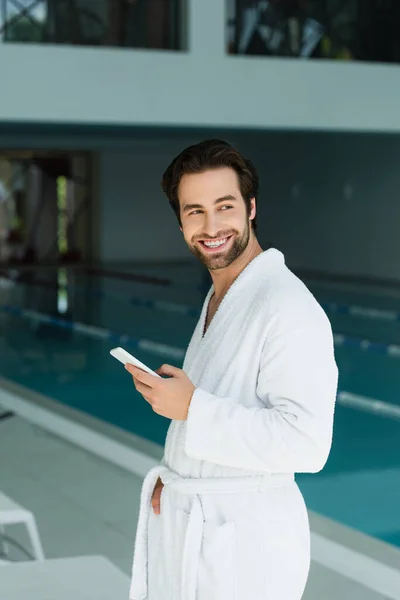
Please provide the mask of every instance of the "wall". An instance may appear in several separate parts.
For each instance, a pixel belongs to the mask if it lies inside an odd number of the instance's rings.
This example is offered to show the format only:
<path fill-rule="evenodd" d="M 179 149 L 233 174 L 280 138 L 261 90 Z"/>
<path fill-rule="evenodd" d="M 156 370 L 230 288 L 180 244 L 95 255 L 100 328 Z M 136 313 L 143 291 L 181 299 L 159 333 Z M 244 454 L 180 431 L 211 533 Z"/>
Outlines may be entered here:
<path fill-rule="evenodd" d="M 215 131 L 252 159 L 260 174 L 261 186 L 258 204 L 259 236 L 261 243 L 270 243 L 283 250 L 291 267 L 340 274 L 396 279 L 400 282 L 400 253 L 398 228 L 400 221 L 400 173 L 398 167 L 400 156 L 400 136 L 291 133 L 228 134 Z M 180 131 L 168 139 L 137 140 L 128 147 L 101 151 L 100 156 L 100 241 L 100 258 L 105 261 L 136 260 L 186 260 L 191 258 L 181 236 L 176 220 L 159 186 L 162 173 L 173 157 L 186 146 L 203 138 L 202 134 L 184 134 Z"/>
<path fill-rule="evenodd" d="M 400 137 L 343 134 L 337 135 L 279 134 L 265 138 L 265 145 L 261 138 L 247 147 L 262 175 L 262 189 L 260 207 L 260 215 L 265 235 L 277 246 L 283 248 L 290 266 L 336 274 L 400 280 L 400 172 L 398 166 L 400 158 Z"/>
<path fill-rule="evenodd" d="M 339 131 L 400 131 L 400 112 L 397 107 L 400 94 L 400 66 L 358 63 L 274 59 L 229 56 L 225 54 L 225 0 L 189 0 L 189 52 L 167 52 L 22 44 L 0 44 L 1 93 L 0 104 L 0 122 L 36 123 L 227 127 L 304 129 Z"/>
<path fill-rule="evenodd" d="M 178 223 L 161 189 L 160 183 L 163 172 L 169 163 L 182 146 L 172 140 L 164 143 L 155 140 L 147 143 L 139 141 L 132 144 L 129 149 L 104 150 L 100 154 L 98 171 L 100 182 L 100 259 L 106 261 L 135 260 L 165 260 L 188 259 L 187 252 Z"/>

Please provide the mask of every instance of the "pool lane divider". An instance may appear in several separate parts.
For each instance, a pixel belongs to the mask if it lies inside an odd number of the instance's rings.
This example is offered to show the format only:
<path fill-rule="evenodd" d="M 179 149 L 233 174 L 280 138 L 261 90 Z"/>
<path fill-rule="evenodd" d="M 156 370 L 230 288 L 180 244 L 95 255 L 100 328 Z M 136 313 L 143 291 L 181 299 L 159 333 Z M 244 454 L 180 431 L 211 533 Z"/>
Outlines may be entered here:
<path fill-rule="evenodd" d="M 356 317 L 366 318 L 372 320 L 379 320 L 389 322 L 400 322 L 400 311 L 359 306 L 360 305 L 350 305 L 331 302 L 320 302 L 321 305 L 326 312 L 339 314 Z"/>
<path fill-rule="evenodd" d="M 185 353 L 183 349 L 176 347 L 145 339 L 138 339 L 132 336 L 112 331 L 102 327 L 82 323 L 36 311 L 8 305 L 0 305 L 1 311 L 19 318 L 26 319 L 38 323 L 45 323 L 52 326 L 72 331 L 92 338 L 99 339 L 104 341 L 108 340 L 113 343 L 127 346 L 157 355 L 179 360 L 183 360 Z"/>
<path fill-rule="evenodd" d="M 86 336 L 105 341 L 118 345 L 125 346 L 147 352 L 162 357 L 179 361 L 183 361 L 185 354 L 185 349 L 145 339 L 139 339 L 100 327 L 86 324 L 50 315 L 36 311 L 8 305 L 0 305 L 0 311 L 13 316 L 35 322 L 45 323 L 51 326 L 63 328 Z M 361 396 L 347 392 L 341 390 L 338 394 L 338 402 L 345 406 L 391 419 L 400 420 L 400 405 Z M 400 346 L 382 344 L 356 338 L 352 338 L 341 335 L 334 335 L 335 345 L 351 347 L 363 351 L 368 351 L 386 355 L 391 358 L 400 359 Z"/>
<path fill-rule="evenodd" d="M 201 309 L 178 303 L 159 300 L 152 300 L 127 295 L 123 293 L 109 292 L 102 292 L 98 290 L 89 290 L 84 286 L 76 284 L 70 284 L 63 286 L 59 285 L 55 282 L 35 279 L 35 281 L 23 280 L 16 280 L 6 277 L 5 279 L 10 282 L 10 285 L 25 285 L 47 289 L 57 292 L 63 288 L 68 292 L 73 292 L 79 295 L 91 296 L 97 299 L 112 300 L 118 300 L 135 307 L 145 308 L 180 314 L 180 315 L 189 317 L 198 318 L 200 314 Z M 3 275 L 0 273 L 0 282 Z"/>
<path fill-rule="evenodd" d="M 201 312 L 200 308 L 173 302 L 146 299 L 128 295 L 124 293 L 104 292 L 97 290 L 89 290 L 84 286 L 76 284 L 69 284 L 61 287 L 57 283 L 44 280 L 29 281 L 24 279 L 15 280 L 3 271 L 0 271 L 0 276 L 14 284 L 35 286 L 57 291 L 62 289 L 82 295 L 86 295 L 105 300 L 118 300 L 136 307 L 140 307 L 174 313 L 178 313 L 184 316 L 198 318 Z M 319 302 L 327 314 L 339 314 L 359 318 L 382 321 L 391 323 L 400 322 L 400 311 L 343 304 L 332 302 Z M 126 278 L 143 283 L 172 288 L 194 288 L 203 293 L 209 292 L 204 286 L 173 282 L 169 280 L 142 275 L 124 274 Z M 109 277 L 119 278 L 118 274 L 112 271 L 106 271 L 98 270 L 99 274 L 107 273 Z"/>

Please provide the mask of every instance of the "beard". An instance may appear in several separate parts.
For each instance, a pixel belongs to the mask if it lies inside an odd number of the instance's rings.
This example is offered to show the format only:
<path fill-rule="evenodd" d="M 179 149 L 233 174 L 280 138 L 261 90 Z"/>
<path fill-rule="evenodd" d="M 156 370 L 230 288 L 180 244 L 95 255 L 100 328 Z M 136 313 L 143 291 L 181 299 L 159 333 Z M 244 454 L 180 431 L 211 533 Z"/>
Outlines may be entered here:
<path fill-rule="evenodd" d="M 211 254 L 207 254 L 201 250 L 198 244 L 189 244 L 189 249 L 200 261 L 208 270 L 215 270 L 225 268 L 231 265 L 246 249 L 249 243 L 250 237 L 250 226 L 249 222 L 246 222 L 246 226 L 241 235 L 239 231 L 231 231 L 226 237 L 231 236 L 233 237 L 233 242 L 229 240 L 230 247 L 225 250 Z M 225 237 L 225 235 L 219 235 L 214 238 L 219 239 Z M 200 237 L 199 239 L 205 239 Z"/>

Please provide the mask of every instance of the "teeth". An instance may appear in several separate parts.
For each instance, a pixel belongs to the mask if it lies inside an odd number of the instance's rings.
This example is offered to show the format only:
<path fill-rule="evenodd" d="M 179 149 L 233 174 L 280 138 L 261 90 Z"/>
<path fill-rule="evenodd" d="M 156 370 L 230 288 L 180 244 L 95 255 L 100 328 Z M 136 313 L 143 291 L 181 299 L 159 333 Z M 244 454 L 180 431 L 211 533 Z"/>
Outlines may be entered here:
<path fill-rule="evenodd" d="M 208 242 L 204 241 L 203 243 L 208 247 L 214 248 L 224 244 L 227 240 L 226 238 L 217 242 Z"/>

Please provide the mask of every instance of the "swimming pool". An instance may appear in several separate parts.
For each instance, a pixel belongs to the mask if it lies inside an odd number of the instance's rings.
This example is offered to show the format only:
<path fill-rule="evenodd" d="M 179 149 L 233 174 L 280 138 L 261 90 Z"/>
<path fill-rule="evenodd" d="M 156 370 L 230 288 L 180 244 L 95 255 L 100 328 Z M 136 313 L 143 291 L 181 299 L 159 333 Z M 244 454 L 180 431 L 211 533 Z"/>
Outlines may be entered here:
<path fill-rule="evenodd" d="M 15 282 L 4 278 L 0 291 L 2 310 L 0 314 L 0 375 L 135 434 L 163 445 L 169 421 L 155 413 L 135 390 L 130 376 L 108 352 L 113 346 L 121 345 L 135 352 L 138 358 L 154 369 L 166 362 L 181 366 L 183 352 L 191 336 L 208 282 L 200 270 L 192 266 L 149 267 L 136 265 L 132 278 L 116 277 L 115 271 L 110 273 L 93 270 L 39 270 L 25 274 L 25 282 L 16 282 L 17 272 L 11 274 Z M 400 342 L 400 296 L 393 292 L 314 282 L 306 282 L 326 309 L 337 337 L 336 356 L 340 373 L 339 389 L 364 398 L 381 400 L 394 411 L 377 412 L 367 403 L 362 410 L 355 405 L 347 406 L 338 401 L 332 450 L 326 468 L 318 475 L 296 477 L 310 509 L 400 547 L 400 420 L 395 409 L 400 407 L 400 358 L 394 349 L 391 354 L 386 351 L 388 343 L 395 349 Z M 372 308 L 379 312 L 367 315 L 347 310 L 349 306 Z M 70 320 L 83 324 L 80 330 L 71 330 Z M 60 282 L 68 285 L 68 292 L 60 290 Z M 52 315 L 52 321 L 44 322 L 45 315 Z M 138 339 L 149 343 L 137 346 Z M 25 312 L 11 310 L 17 306 Z M 116 334 L 112 339 L 108 335 L 110 331 Z M 117 334 L 129 336 L 120 340 Z M 147 278 L 159 279 L 152 283 Z"/>

